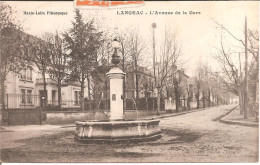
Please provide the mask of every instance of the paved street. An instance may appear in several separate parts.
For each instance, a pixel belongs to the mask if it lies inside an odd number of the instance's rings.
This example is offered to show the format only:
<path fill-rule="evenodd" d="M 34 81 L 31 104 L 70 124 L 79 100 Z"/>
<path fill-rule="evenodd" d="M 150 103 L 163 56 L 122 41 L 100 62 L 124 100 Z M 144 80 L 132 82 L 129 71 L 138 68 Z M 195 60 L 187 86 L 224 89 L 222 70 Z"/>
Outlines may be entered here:
<path fill-rule="evenodd" d="M 156 141 L 124 144 L 83 144 L 75 142 L 73 138 L 73 132 L 74 128 L 62 128 L 50 125 L 49 129 L 17 131 L 11 132 L 2 132 L 1 135 L 1 158 L 3 162 L 254 162 L 258 161 L 258 128 L 224 124 L 214 120 L 232 109 L 236 105 L 226 105 L 186 114 L 178 116 L 165 118 L 161 119 L 160 125 L 162 129 L 162 138 Z M 16 139 L 22 139 L 17 142 Z M 11 144 L 9 149 L 9 143 Z"/>

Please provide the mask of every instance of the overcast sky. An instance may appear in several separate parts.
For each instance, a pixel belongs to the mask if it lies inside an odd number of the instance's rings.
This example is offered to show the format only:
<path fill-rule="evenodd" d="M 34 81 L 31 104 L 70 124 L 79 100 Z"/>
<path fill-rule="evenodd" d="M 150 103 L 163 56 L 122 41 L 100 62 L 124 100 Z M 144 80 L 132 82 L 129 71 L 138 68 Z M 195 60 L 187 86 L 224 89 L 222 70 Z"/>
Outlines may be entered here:
<path fill-rule="evenodd" d="M 259 7 L 257 1 L 231 1 L 221 2 L 215 1 L 193 2 L 190 1 L 186 2 L 145 2 L 145 6 L 108 10 L 84 10 L 84 17 L 98 13 L 99 17 L 102 17 L 102 24 L 107 26 L 112 29 L 116 27 L 121 30 L 124 30 L 130 27 L 136 27 L 140 32 L 145 40 L 149 44 L 151 40 L 151 25 L 154 21 L 157 25 L 156 34 L 156 40 L 160 42 L 165 26 L 171 27 L 173 30 L 178 32 L 178 40 L 182 45 L 183 55 L 182 59 L 187 62 L 183 66 L 188 74 L 192 75 L 196 64 L 200 62 L 208 62 L 212 67 L 217 66 L 211 55 L 213 47 L 219 43 L 218 37 L 219 31 L 216 24 L 210 19 L 212 18 L 223 24 L 235 34 L 239 38 L 243 39 L 244 18 L 247 14 L 249 28 L 254 29 L 258 29 L 259 21 Z M 45 32 L 55 32 L 56 30 L 63 31 L 71 27 L 71 22 L 74 16 L 74 7 L 73 2 L 7 2 L 17 10 L 17 18 L 21 21 L 25 31 L 31 34 L 39 36 Z M 146 12 L 153 11 L 172 11 L 201 12 L 201 15 L 170 15 L 166 16 L 158 15 L 117 15 L 116 11 L 123 11 L 121 10 L 142 11 Z M 65 16 L 38 16 L 30 16 L 22 14 L 25 11 L 29 12 L 32 11 L 55 11 L 66 12 L 69 14 Z"/>

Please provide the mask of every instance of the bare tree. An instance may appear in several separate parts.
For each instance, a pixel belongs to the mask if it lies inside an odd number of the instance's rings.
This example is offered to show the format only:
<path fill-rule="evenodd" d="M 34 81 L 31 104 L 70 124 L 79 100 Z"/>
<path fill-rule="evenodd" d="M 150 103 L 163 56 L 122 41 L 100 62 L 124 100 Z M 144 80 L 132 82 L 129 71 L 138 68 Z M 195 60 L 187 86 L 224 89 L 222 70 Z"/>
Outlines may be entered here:
<path fill-rule="evenodd" d="M 245 58 L 245 72 L 243 73 L 241 65 L 240 54 L 236 53 L 239 58 L 239 65 L 241 66 L 235 66 L 234 61 L 235 60 L 231 58 L 231 54 L 235 52 L 227 51 L 226 49 L 223 42 L 223 37 L 221 34 L 220 49 L 220 55 L 215 58 L 222 64 L 222 69 L 223 73 L 221 79 L 222 81 L 227 87 L 229 89 L 234 93 L 235 93 L 239 96 L 240 108 L 241 113 L 244 112 L 244 118 L 247 118 L 247 111 L 249 99 L 248 98 L 248 73 L 248 69 L 252 68 L 252 65 L 248 67 L 248 59 L 252 59 L 251 58 L 247 56 L 248 52 L 251 54 L 254 60 L 257 64 L 256 70 L 257 69 L 259 65 L 258 58 L 259 51 L 258 44 L 258 33 L 257 31 L 253 31 L 247 28 L 247 19 L 245 19 L 245 30 L 244 32 L 245 36 L 245 40 L 241 39 L 235 35 L 227 28 L 225 26 L 214 20 L 213 21 L 225 32 L 235 40 L 242 46 L 242 52 L 244 48 Z"/>
<path fill-rule="evenodd" d="M 121 62 L 122 66 L 122 68 L 123 72 L 127 72 L 127 61 L 128 63 L 131 57 L 130 56 L 130 45 L 128 43 L 129 38 L 126 33 L 122 33 L 118 36 L 120 45 L 121 45 L 119 51 L 121 52 L 122 58 Z M 124 103 L 124 107 L 126 107 L 126 100 L 125 102 L 126 94 L 126 76 L 123 81 L 123 93 Z"/>
<path fill-rule="evenodd" d="M 192 100 L 193 96 L 192 93 L 193 95 L 193 82 L 189 81 L 185 86 L 185 88 L 187 95 L 187 109 L 190 110 L 191 110 L 191 105 L 190 104 Z"/>
<path fill-rule="evenodd" d="M 157 71 L 156 79 L 156 83 L 155 85 L 157 89 L 157 114 L 160 114 L 161 98 L 162 92 L 162 88 L 168 84 L 175 84 L 176 86 L 176 80 L 177 66 L 180 59 L 179 58 L 181 55 L 181 46 L 177 41 L 177 33 L 173 33 L 170 29 L 171 28 L 165 28 L 161 50 L 158 59 L 160 60 L 155 63 L 156 65 L 156 73 Z"/>
<path fill-rule="evenodd" d="M 68 65 L 68 57 L 69 57 L 65 52 L 63 39 L 59 36 L 58 32 L 57 31 L 56 35 L 50 34 L 45 34 L 45 36 L 44 37 L 47 42 L 51 44 L 51 51 L 49 57 L 50 58 L 49 62 L 49 66 L 47 70 L 48 74 L 52 76 L 53 79 L 57 82 L 58 92 L 58 106 L 61 107 L 61 88 L 62 82 L 68 75 L 68 73 L 66 73 L 66 69 L 68 68 L 67 63 Z"/>
<path fill-rule="evenodd" d="M 44 89 L 43 90 L 44 102 L 43 106 L 46 106 L 47 104 L 48 99 L 47 96 L 47 89 L 46 75 L 48 70 L 47 70 L 50 64 L 50 56 L 52 53 L 52 48 L 51 44 L 43 40 L 33 38 L 28 35 L 27 38 L 27 50 L 29 51 L 30 55 L 30 59 L 28 59 L 31 63 L 37 66 L 38 70 L 42 76 L 43 80 L 43 85 Z"/>
<path fill-rule="evenodd" d="M 143 52 L 145 48 L 145 46 L 139 34 L 135 31 L 129 33 L 129 49 L 130 61 L 132 65 L 135 76 L 135 89 L 136 93 L 135 98 L 138 99 L 139 97 L 139 66 L 142 59 Z"/>

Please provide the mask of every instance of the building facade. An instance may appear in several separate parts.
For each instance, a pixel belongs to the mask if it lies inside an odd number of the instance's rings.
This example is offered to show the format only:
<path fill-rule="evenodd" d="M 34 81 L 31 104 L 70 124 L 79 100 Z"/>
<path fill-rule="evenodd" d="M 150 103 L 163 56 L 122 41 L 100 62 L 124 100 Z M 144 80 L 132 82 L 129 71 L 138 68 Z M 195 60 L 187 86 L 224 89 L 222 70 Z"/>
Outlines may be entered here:
<path fill-rule="evenodd" d="M 26 109 L 30 109 L 44 106 L 45 99 L 47 99 L 47 105 L 58 105 L 58 87 L 56 82 L 48 75 L 46 75 L 46 82 L 47 98 L 44 97 L 44 87 L 43 83 L 44 81 L 41 74 L 37 70 L 37 68 L 33 67 L 28 67 L 27 69 L 21 70 L 19 74 L 11 72 L 7 75 L 7 78 L 5 82 L 5 107 L 9 109 L 14 109 L 19 108 Z M 61 108 L 80 108 L 80 93 L 81 89 L 79 84 L 75 83 L 62 83 L 61 88 Z M 85 97 L 87 97 L 87 91 L 85 91 Z"/>

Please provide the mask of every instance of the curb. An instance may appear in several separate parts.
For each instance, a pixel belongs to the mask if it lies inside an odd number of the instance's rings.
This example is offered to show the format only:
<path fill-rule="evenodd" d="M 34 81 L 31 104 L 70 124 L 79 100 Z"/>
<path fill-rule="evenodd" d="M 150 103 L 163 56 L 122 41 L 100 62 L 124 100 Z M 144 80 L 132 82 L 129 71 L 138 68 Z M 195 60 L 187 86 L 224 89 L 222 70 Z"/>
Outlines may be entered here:
<path fill-rule="evenodd" d="M 201 108 L 203 109 L 198 109 L 189 111 L 181 112 L 172 114 L 159 116 L 150 118 L 143 118 L 146 119 L 157 119 L 171 117 L 182 115 L 189 113 L 196 112 L 204 110 L 208 110 L 210 108 Z"/>
<path fill-rule="evenodd" d="M 218 121 L 224 124 L 237 125 L 249 127 L 259 127 L 259 124 L 257 123 L 244 123 L 236 121 L 226 120 L 223 119 L 224 117 L 228 115 L 234 110 L 239 106 L 237 106 L 233 108 L 228 112 L 223 115 L 222 115 L 219 117 L 213 120 L 214 121 Z"/>

